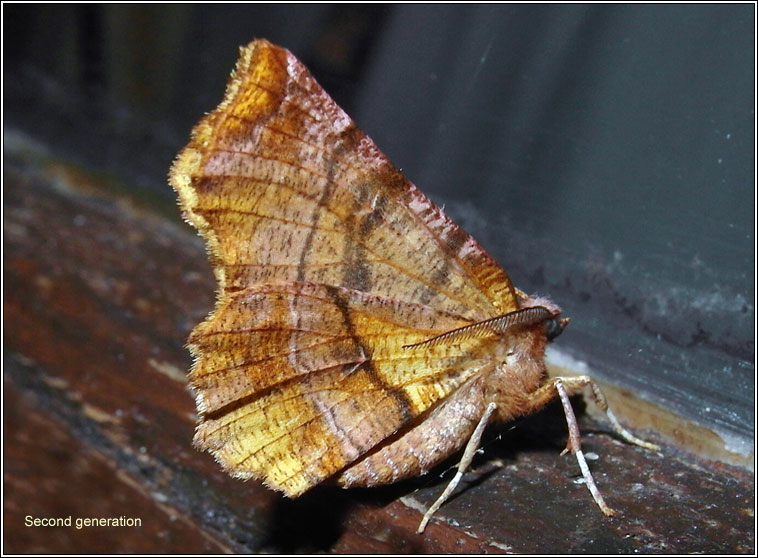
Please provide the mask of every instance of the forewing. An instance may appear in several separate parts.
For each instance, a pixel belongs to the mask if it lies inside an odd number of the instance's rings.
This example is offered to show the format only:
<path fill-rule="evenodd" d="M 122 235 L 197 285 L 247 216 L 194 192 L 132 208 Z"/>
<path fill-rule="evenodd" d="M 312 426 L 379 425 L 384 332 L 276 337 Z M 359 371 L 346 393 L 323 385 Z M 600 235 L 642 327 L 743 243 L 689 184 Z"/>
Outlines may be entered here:
<path fill-rule="evenodd" d="M 469 235 L 452 222 L 406 179 L 313 79 L 303 65 L 289 52 L 264 41 L 256 41 L 241 50 L 241 55 L 222 104 L 195 127 L 190 144 L 182 151 L 169 176 L 186 216 L 200 231 L 208 242 L 221 293 L 277 282 L 302 281 L 346 287 L 431 306 L 476 321 L 516 309 L 514 290 L 504 272 Z"/>

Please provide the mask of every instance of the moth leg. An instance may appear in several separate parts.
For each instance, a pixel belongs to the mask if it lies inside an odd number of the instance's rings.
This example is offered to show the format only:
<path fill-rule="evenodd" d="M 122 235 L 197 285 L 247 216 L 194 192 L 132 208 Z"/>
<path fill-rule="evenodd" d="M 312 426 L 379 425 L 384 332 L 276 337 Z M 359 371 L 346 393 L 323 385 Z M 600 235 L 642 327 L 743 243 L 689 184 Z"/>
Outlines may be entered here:
<path fill-rule="evenodd" d="M 589 377 L 583 376 L 579 378 L 586 378 L 586 383 L 589 384 L 594 401 L 597 407 L 604 412 L 611 423 L 616 433 L 629 443 L 657 452 L 660 448 L 658 445 L 647 442 L 638 438 L 625 429 L 619 422 L 608 405 L 604 395 L 597 384 Z"/>
<path fill-rule="evenodd" d="M 616 512 L 607 506 L 594 481 L 581 449 L 581 442 L 579 430 L 573 410 L 571 406 L 568 394 L 562 381 L 559 377 L 554 383 L 555 388 L 558 393 L 563 406 L 569 432 L 569 439 L 567 447 L 576 457 L 580 467 L 585 483 L 598 506 L 605 515 L 610 516 L 616 515 Z"/>
<path fill-rule="evenodd" d="M 444 491 L 440 496 L 428 509 L 424 515 L 416 533 L 422 533 L 433 515 L 449 497 L 456 487 L 463 475 L 470 465 L 479 446 L 483 432 L 497 406 L 494 402 L 490 402 L 486 408 L 480 420 L 470 438 L 465 448 L 463 456 L 459 464 L 457 472 Z"/>
<path fill-rule="evenodd" d="M 606 415 L 614 430 L 621 438 L 630 443 L 656 452 L 660 447 L 649 442 L 639 439 L 622 426 L 608 405 L 605 397 L 597 384 L 588 376 L 557 377 L 551 380 L 532 395 L 532 406 L 536 410 L 554 398 L 553 390 L 556 382 L 560 381 L 570 395 L 582 391 L 586 386 L 590 387 L 593 400 L 596 406 Z"/>
<path fill-rule="evenodd" d="M 630 443 L 652 450 L 659 450 L 658 446 L 642 440 L 634 436 L 621 425 L 608 407 L 607 402 L 602 392 L 595 382 L 589 376 L 578 376 L 576 377 L 559 377 L 551 380 L 533 393 L 530 402 L 533 410 L 539 409 L 554 398 L 557 392 L 563 406 L 569 431 L 569 440 L 566 448 L 561 454 L 571 451 L 576 457 L 586 484 L 598 506 L 605 515 L 615 515 L 614 511 L 606 505 L 592 477 L 581 449 L 581 440 L 576 419 L 569 400 L 569 394 L 578 392 L 589 385 L 596 405 L 605 413 L 617 434 Z"/>

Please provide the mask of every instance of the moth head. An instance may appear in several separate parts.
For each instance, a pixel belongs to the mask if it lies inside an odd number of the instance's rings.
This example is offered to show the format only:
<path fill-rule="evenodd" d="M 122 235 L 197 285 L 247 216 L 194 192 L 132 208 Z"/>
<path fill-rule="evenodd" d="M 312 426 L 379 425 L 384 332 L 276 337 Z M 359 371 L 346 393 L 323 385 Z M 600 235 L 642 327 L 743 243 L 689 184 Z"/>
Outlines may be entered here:
<path fill-rule="evenodd" d="M 549 342 L 561 334 L 569 322 L 571 318 L 562 318 L 561 315 L 562 312 L 559 306 L 545 297 L 536 295 L 530 296 L 523 294 L 521 301 L 522 308 L 537 307 L 541 307 L 549 317 L 544 318 L 545 330 L 545 334 Z"/>
<path fill-rule="evenodd" d="M 556 337 L 561 334 L 570 321 L 570 318 L 561 318 L 556 315 L 556 316 L 549 318 L 545 321 L 546 326 L 545 333 L 548 340 L 551 341 Z"/>

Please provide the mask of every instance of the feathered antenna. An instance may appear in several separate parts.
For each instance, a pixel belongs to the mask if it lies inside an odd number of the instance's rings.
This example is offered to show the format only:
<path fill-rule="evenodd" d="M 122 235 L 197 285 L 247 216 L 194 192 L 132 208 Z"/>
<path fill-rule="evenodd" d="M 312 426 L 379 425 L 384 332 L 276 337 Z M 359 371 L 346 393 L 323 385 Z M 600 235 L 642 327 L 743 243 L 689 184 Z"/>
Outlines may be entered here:
<path fill-rule="evenodd" d="M 453 341 L 484 337 L 492 335 L 502 335 L 509 329 L 519 326 L 534 324 L 553 317 L 551 311 L 541 305 L 522 309 L 511 312 L 472 324 L 451 330 L 420 342 L 403 346 L 404 349 L 420 347 L 426 345 L 430 346 Z"/>

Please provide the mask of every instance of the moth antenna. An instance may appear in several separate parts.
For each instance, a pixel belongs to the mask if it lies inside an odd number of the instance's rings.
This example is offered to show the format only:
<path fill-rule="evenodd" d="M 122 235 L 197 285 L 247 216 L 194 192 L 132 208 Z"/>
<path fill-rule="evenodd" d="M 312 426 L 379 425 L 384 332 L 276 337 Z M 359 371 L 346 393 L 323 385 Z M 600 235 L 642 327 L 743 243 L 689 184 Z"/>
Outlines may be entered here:
<path fill-rule="evenodd" d="M 551 311 L 542 306 L 535 306 L 514 311 L 469 325 L 457 328 L 414 344 L 403 345 L 404 349 L 426 346 L 432 346 L 457 341 L 503 334 L 510 329 L 520 326 L 538 323 L 553 316 Z"/>

